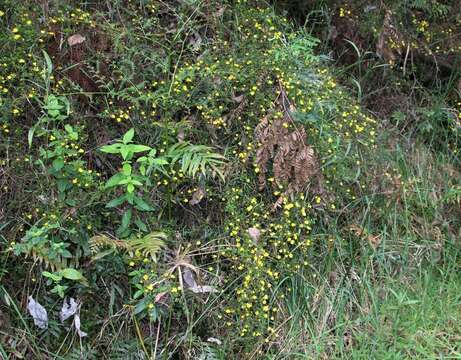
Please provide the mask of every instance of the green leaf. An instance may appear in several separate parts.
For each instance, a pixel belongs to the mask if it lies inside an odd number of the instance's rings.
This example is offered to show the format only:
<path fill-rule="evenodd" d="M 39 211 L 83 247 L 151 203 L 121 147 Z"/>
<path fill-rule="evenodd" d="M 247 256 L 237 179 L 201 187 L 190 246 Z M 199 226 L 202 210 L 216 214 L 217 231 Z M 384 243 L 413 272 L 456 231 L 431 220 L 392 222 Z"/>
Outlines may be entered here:
<path fill-rule="evenodd" d="M 130 182 L 127 186 L 127 192 L 129 193 L 133 193 L 135 188 L 135 186 L 133 185 L 134 184 Z"/>
<path fill-rule="evenodd" d="M 117 154 L 121 152 L 120 147 L 121 149 L 121 144 L 117 143 L 116 144 L 106 145 L 101 147 L 100 150 L 101 151 L 106 153 Z"/>
<path fill-rule="evenodd" d="M 133 299 L 137 299 L 138 298 L 142 295 L 144 294 L 144 290 L 142 289 L 140 289 L 136 291 L 133 296 Z"/>
<path fill-rule="evenodd" d="M 63 158 L 56 158 L 52 163 L 53 169 L 56 171 L 58 171 L 63 168 L 64 164 L 64 162 Z"/>
<path fill-rule="evenodd" d="M 47 53 L 46 51 L 42 50 L 42 52 L 44 56 L 47 69 L 47 73 L 49 77 L 52 73 L 53 67 L 51 59 Z"/>
<path fill-rule="evenodd" d="M 142 186 L 143 185 L 142 182 L 141 182 L 137 180 L 133 179 L 131 183 L 134 185 L 138 186 Z"/>
<path fill-rule="evenodd" d="M 158 165 L 166 165 L 170 162 L 164 158 L 156 158 L 154 159 L 153 160 L 153 164 Z"/>
<path fill-rule="evenodd" d="M 134 315 L 136 315 L 144 311 L 147 307 L 149 300 L 149 298 L 143 298 L 142 300 L 137 303 L 134 309 Z"/>
<path fill-rule="evenodd" d="M 36 125 L 35 125 L 31 127 L 28 132 L 28 142 L 29 148 L 31 148 L 34 134 L 36 129 Z"/>
<path fill-rule="evenodd" d="M 68 286 L 57 284 L 51 291 L 51 293 L 56 293 L 62 298 L 64 297 L 64 293 L 66 289 L 67 291 Z"/>
<path fill-rule="evenodd" d="M 126 210 L 122 217 L 122 219 L 121 228 L 126 229 L 128 228 L 131 222 L 132 215 L 132 211 L 133 210 L 129 209 L 127 210 Z"/>
<path fill-rule="evenodd" d="M 83 276 L 80 271 L 77 270 L 72 268 L 66 268 L 62 270 L 61 269 L 60 273 L 62 276 L 63 277 L 70 280 L 76 280 L 74 281 L 82 280 L 83 278 Z"/>
<path fill-rule="evenodd" d="M 109 250 L 105 250 L 96 254 L 92 257 L 92 261 L 96 261 L 101 259 L 108 255 L 109 255 L 115 252 L 115 249 L 107 249 Z"/>
<path fill-rule="evenodd" d="M 127 179 L 126 178 L 125 174 L 119 172 L 111 177 L 106 183 L 105 185 L 105 189 L 106 189 L 119 185 L 121 185 L 123 180 Z"/>
<path fill-rule="evenodd" d="M 141 231 L 146 232 L 148 231 L 148 229 L 145 223 L 139 219 L 137 219 L 136 218 L 135 223 Z"/>
<path fill-rule="evenodd" d="M 127 193 L 125 196 L 127 201 L 128 201 L 129 204 L 133 205 L 134 203 L 134 198 L 135 194 L 133 193 Z"/>
<path fill-rule="evenodd" d="M 122 169 L 123 169 L 123 173 L 126 175 L 131 175 L 132 169 L 132 168 L 131 164 L 127 163 L 124 163 Z"/>
<path fill-rule="evenodd" d="M 57 181 L 58 189 L 61 193 L 65 191 L 68 187 L 69 183 L 66 179 L 58 179 Z"/>
<path fill-rule="evenodd" d="M 49 278 L 55 282 L 58 282 L 62 280 L 62 275 L 59 273 L 51 273 L 47 271 L 43 271 L 42 274 L 44 276 L 48 278 Z"/>
<path fill-rule="evenodd" d="M 147 151 L 152 149 L 149 146 L 136 144 L 131 144 L 129 145 L 128 146 L 129 150 L 134 153 L 142 152 Z"/>
<path fill-rule="evenodd" d="M 126 196 L 124 195 L 121 196 L 112 200 L 108 203 L 106 205 L 107 208 L 112 208 L 120 205 L 126 201 Z"/>
<path fill-rule="evenodd" d="M 127 144 L 131 142 L 134 136 L 135 132 L 134 133 L 134 128 L 132 128 L 126 132 L 122 140 L 124 144 Z"/>
<path fill-rule="evenodd" d="M 141 198 L 137 196 L 134 197 L 134 202 L 138 210 L 147 211 L 152 211 L 153 209 L 150 205 Z"/>
<path fill-rule="evenodd" d="M 126 146 L 122 146 L 120 152 L 122 156 L 123 159 L 126 160 L 127 160 L 128 156 L 130 155 L 130 151 L 128 147 L 128 146 L 124 145 Z"/>

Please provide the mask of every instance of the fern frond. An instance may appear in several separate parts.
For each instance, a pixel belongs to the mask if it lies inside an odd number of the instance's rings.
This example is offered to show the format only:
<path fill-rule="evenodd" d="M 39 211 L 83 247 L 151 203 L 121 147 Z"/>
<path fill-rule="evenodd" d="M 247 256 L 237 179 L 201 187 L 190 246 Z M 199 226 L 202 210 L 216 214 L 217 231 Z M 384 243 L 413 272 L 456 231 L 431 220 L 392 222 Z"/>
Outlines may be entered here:
<path fill-rule="evenodd" d="M 101 234 L 92 237 L 89 241 L 90 249 L 93 255 L 94 254 L 98 253 L 101 249 L 106 248 L 116 249 L 121 250 L 128 250 L 129 246 L 126 241 L 120 240 L 115 238 L 111 238 L 106 235 Z"/>
<path fill-rule="evenodd" d="M 199 172 L 205 176 L 211 170 L 213 174 L 218 174 L 223 181 L 225 179 L 220 166 L 225 163 L 226 158 L 219 153 L 213 152 L 213 148 L 205 145 L 194 145 L 187 142 L 183 142 L 175 144 L 168 149 L 167 156 L 171 158 L 171 164 L 173 165 L 179 163 L 181 167 L 181 171 L 191 177 L 195 177 Z"/>
<path fill-rule="evenodd" d="M 139 253 L 143 255 L 141 256 L 147 257 L 155 258 L 160 249 L 164 247 L 167 236 L 164 232 L 152 232 L 141 238 L 132 239 L 128 241 L 129 253 Z"/>
<path fill-rule="evenodd" d="M 92 237 L 89 242 L 91 251 L 94 256 L 93 259 L 99 259 L 116 250 L 125 251 L 132 255 L 139 254 L 145 257 L 150 257 L 154 259 L 160 249 L 164 247 L 167 236 L 164 232 L 152 232 L 140 238 L 135 238 L 128 240 L 122 240 L 114 238 L 101 234 Z M 109 248 L 111 251 L 107 252 L 101 250 Z"/>

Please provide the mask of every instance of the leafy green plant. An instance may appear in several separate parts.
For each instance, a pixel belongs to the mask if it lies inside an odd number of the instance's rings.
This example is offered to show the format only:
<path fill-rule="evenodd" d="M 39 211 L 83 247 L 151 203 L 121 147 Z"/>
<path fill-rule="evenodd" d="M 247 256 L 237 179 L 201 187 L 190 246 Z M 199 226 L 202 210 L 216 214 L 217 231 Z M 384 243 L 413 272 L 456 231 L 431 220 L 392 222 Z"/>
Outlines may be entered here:
<path fill-rule="evenodd" d="M 107 203 L 105 207 L 113 208 L 121 205 L 127 203 L 136 209 L 142 211 L 151 211 L 155 209 L 139 195 L 139 191 L 146 190 L 146 187 L 152 185 L 148 176 L 152 167 L 165 163 L 165 160 L 154 159 L 155 150 L 148 146 L 133 143 L 133 138 L 135 134 L 133 127 L 125 133 L 122 139 L 117 141 L 113 144 L 103 146 L 100 150 L 105 153 L 119 155 L 122 159 L 122 166 L 120 171 L 107 180 L 105 187 L 106 190 L 114 188 L 118 188 L 122 190 L 123 194 Z M 128 236 L 130 233 L 129 228 L 132 221 L 133 212 L 131 207 L 124 211 L 120 225 L 117 231 L 118 236 Z M 145 152 L 149 151 L 148 155 L 138 159 L 138 166 L 134 166 L 133 158 L 136 154 Z M 147 230 L 146 225 L 139 219 L 135 220 L 141 230 Z"/>
<path fill-rule="evenodd" d="M 65 279 L 73 281 L 82 282 L 80 283 L 89 284 L 85 278 L 80 271 L 73 268 L 66 268 L 59 271 L 53 272 L 43 271 L 42 274 L 44 277 L 48 278 L 47 284 L 49 285 L 54 284 L 53 288 L 51 289 L 51 293 L 56 293 L 62 298 L 64 297 L 65 291 L 70 287 L 61 283 Z"/>
<path fill-rule="evenodd" d="M 49 138 L 49 142 L 40 148 L 40 157 L 35 163 L 47 168 L 47 173 L 52 176 L 56 182 L 61 200 L 66 200 L 67 205 L 76 206 L 76 200 L 69 197 L 65 199 L 66 193 L 72 189 L 80 187 L 88 190 L 95 182 L 93 170 L 87 170 L 87 164 L 82 158 L 84 151 L 79 142 L 81 129 L 70 125 L 66 124 L 63 130 L 57 129 L 53 129 Z"/>
<path fill-rule="evenodd" d="M 65 267 L 69 260 L 73 258 L 72 254 L 68 249 L 71 244 L 62 241 L 58 234 L 62 228 L 58 222 L 53 222 L 45 221 L 43 224 L 37 223 L 30 228 L 22 239 L 20 243 L 15 244 L 14 249 L 15 255 L 24 254 L 32 256 L 37 261 L 52 269 L 60 269 Z M 68 231 L 73 232 L 73 230 Z"/>
<path fill-rule="evenodd" d="M 133 170 L 132 161 L 135 154 L 153 150 L 151 147 L 138 144 L 133 144 L 132 140 L 134 136 L 134 130 L 133 128 L 126 132 L 122 139 L 113 144 L 103 146 L 100 150 L 105 153 L 120 155 L 123 161 L 121 170 L 106 181 L 105 189 L 110 189 L 116 187 L 122 188 L 125 193 L 107 204 L 108 208 L 118 206 L 126 202 L 138 208 L 139 210 L 148 211 L 153 209 L 140 197 L 135 192 L 135 188 L 141 188 L 147 183 L 148 179 L 146 178 L 144 168 L 138 173 Z"/>
<path fill-rule="evenodd" d="M 43 74 L 43 79 L 45 82 L 45 92 L 44 100 L 39 102 L 42 112 L 42 113 L 37 122 L 29 129 L 28 136 L 29 149 L 32 145 L 34 136 L 42 136 L 47 133 L 47 128 L 50 126 L 54 126 L 58 123 L 68 118 L 70 114 L 70 103 L 66 96 L 55 95 L 51 93 L 50 86 L 53 69 L 51 60 L 48 54 L 44 50 L 43 53 L 46 65 Z"/>

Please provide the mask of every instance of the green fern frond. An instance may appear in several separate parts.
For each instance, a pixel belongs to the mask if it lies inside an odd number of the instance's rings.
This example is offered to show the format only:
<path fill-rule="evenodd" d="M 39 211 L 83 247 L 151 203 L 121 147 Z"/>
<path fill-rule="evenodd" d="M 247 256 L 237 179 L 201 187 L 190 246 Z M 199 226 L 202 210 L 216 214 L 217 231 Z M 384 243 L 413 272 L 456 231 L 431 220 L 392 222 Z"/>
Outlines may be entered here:
<path fill-rule="evenodd" d="M 451 5 L 443 4 L 438 1 L 434 0 L 414 0 L 409 4 L 410 8 L 418 10 L 423 11 L 432 18 L 437 19 L 442 18 L 448 15 L 451 9 Z"/>
<path fill-rule="evenodd" d="M 143 255 L 141 256 L 147 257 L 155 258 L 160 249 L 164 247 L 167 236 L 164 232 L 152 232 L 141 238 L 132 239 L 128 241 L 129 247 L 129 252 L 134 254 L 139 253 Z"/>
<path fill-rule="evenodd" d="M 211 170 L 213 174 L 218 174 L 224 182 L 224 176 L 220 167 L 225 163 L 226 158 L 219 153 L 213 152 L 213 148 L 203 145 L 194 145 L 187 142 L 184 142 L 175 144 L 168 149 L 167 156 L 171 158 L 171 164 L 173 165 L 179 163 L 181 167 L 181 171 L 191 177 L 195 177 L 199 172 L 205 176 Z"/>
<path fill-rule="evenodd" d="M 160 249 L 164 247 L 167 236 L 164 232 L 151 232 L 143 237 L 126 240 L 122 240 L 114 238 L 110 238 L 109 236 L 101 234 L 92 237 L 89 242 L 91 251 L 93 255 L 93 259 L 99 259 L 117 250 L 124 251 L 132 254 L 139 254 L 145 257 L 150 257 L 154 259 Z"/>

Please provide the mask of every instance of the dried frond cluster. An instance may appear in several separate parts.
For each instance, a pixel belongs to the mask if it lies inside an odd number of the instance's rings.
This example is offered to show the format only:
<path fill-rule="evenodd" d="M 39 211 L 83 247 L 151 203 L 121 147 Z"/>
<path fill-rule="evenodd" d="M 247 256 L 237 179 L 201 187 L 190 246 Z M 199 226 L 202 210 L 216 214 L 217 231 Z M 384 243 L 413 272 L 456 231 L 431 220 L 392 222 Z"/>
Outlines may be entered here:
<path fill-rule="evenodd" d="M 307 134 L 303 127 L 293 127 L 293 122 L 291 117 L 294 107 L 289 101 L 284 91 L 282 90 L 276 102 L 277 107 L 281 110 L 276 112 L 273 111 L 264 117 L 255 130 L 255 138 L 259 146 L 256 153 L 256 165 L 259 170 L 259 184 L 260 190 L 264 189 L 266 182 L 266 178 L 271 162 L 274 177 L 273 186 L 282 186 L 287 189 L 286 193 L 298 192 L 306 188 L 310 181 L 319 174 L 319 169 L 318 162 L 314 153 L 314 149 L 306 143 Z"/>

